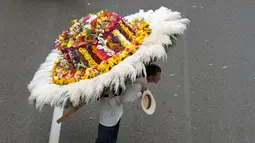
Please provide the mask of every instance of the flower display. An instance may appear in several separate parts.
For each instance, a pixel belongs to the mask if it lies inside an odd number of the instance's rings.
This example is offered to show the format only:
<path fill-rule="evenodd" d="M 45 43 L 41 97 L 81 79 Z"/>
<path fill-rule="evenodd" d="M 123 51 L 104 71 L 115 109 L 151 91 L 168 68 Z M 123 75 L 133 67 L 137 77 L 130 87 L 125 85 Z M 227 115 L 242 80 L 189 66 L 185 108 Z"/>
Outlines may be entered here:
<path fill-rule="evenodd" d="M 89 79 L 110 71 L 114 66 L 118 64 L 126 58 L 131 55 L 135 53 L 139 48 L 143 41 L 151 32 L 148 22 L 143 19 L 136 18 L 131 21 L 128 21 L 115 13 L 111 12 L 101 11 L 96 14 L 90 14 L 87 16 L 83 17 L 79 20 L 73 20 L 71 27 L 59 34 L 55 42 L 57 48 L 61 54 L 58 60 L 54 64 L 52 71 L 52 82 L 56 84 L 63 85 Z"/>
<path fill-rule="evenodd" d="M 41 110 L 45 104 L 52 106 L 59 107 L 63 107 L 69 102 L 73 106 L 78 107 L 84 103 L 88 104 L 101 98 L 105 93 L 118 91 L 120 89 L 126 89 L 130 83 L 135 82 L 136 78 L 146 72 L 144 69 L 147 64 L 163 60 L 166 61 L 168 51 L 176 46 L 176 42 L 179 38 L 179 36 L 183 35 L 190 21 L 186 18 L 182 17 L 180 13 L 163 6 L 157 9 L 144 11 L 142 8 L 137 12 L 123 17 L 113 12 L 101 11 L 95 14 L 90 14 L 79 19 L 73 20 L 70 26 L 56 36 L 55 47 L 48 55 L 43 63 L 42 62 L 28 85 L 28 90 L 30 91 L 29 102 L 33 104 L 36 108 Z"/>

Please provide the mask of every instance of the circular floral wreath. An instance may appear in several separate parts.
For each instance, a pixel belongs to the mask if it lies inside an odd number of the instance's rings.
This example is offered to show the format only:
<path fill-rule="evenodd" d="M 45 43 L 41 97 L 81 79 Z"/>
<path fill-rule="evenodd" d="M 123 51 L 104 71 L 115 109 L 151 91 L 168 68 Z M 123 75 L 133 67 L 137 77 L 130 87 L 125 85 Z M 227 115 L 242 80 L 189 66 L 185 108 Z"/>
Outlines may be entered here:
<path fill-rule="evenodd" d="M 73 20 L 73 24 L 69 29 L 62 32 L 58 37 L 55 43 L 60 55 L 58 59 L 56 60 L 52 69 L 52 82 L 55 84 L 64 85 L 88 79 L 95 77 L 100 74 L 105 73 L 111 70 L 113 66 L 117 65 L 119 63 L 129 56 L 135 53 L 139 48 L 143 41 L 151 32 L 148 22 L 143 19 L 136 18 L 129 22 L 129 21 L 115 13 L 111 12 L 101 11 L 96 14 L 91 14 L 78 20 Z"/>

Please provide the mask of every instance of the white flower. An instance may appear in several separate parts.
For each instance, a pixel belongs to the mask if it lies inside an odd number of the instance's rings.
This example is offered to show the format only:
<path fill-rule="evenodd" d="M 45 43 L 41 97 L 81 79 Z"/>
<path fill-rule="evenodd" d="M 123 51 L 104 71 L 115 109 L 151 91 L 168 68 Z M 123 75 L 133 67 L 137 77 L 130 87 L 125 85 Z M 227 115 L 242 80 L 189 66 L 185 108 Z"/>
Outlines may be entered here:
<path fill-rule="evenodd" d="M 115 52 L 105 46 L 98 45 L 97 48 L 97 49 L 102 50 L 103 50 L 110 56 L 114 55 L 115 53 Z"/>
<path fill-rule="evenodd" d="M 86 21 L 89 23 L 97 17 L 98 16 L 94 15 L 90 17 L 91 18 Z"/>
<path fill-rule="evenodd" d="M 89 24 L 87 24 L 83 27 L 86 29 L 91 29 L 91 25 Z"/>
<path fill-rule="evenodd" d="M 54 76 L 54 80 L 58 80 L 58 77 L 56 76 Z"/>

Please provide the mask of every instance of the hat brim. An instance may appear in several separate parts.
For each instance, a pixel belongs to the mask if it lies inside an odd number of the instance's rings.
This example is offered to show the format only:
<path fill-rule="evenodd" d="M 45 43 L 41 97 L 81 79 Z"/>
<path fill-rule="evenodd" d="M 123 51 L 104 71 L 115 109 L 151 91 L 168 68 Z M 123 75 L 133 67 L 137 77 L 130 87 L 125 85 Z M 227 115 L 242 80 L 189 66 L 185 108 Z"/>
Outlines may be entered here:
<path fill-rule="evenodd" d="M 152 94 L 149 90 L 148 90 L 144 92 L 142 96 L 141 105 L 143 110 L 146 114 L 151 115 L 155 112 L 156 108 L 156 102 Z"/>

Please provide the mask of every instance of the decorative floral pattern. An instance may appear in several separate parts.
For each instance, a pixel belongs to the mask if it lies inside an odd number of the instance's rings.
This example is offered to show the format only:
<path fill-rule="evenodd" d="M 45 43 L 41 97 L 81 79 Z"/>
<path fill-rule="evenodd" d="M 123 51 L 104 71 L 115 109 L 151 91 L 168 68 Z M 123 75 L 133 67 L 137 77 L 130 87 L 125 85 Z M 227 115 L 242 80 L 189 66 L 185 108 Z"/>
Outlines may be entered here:
<path fill-rule="evenodd" d="M 100 74 L 106 73 L 112 69 L 114 65 L 116 65 L 122 61 L 127 57 L 131 55 L 137 51 L 145 38 L 151 33 L 151 30 L 148 23 L 144 19 L 140 19 L 136 18 L 129 22 L 115 13 L 111 12 L 100 11 L 99 13 L 95 14 L 91 14 L 78 20 L 73 20 L 73 25 L 69 29 L 62 32 L 55 41 L 56 47 L 60 52 L 60 57 L 54 64 L 52 71 L 52 82 L 56 84 L 63 85 L 72 83 L 92 78 Z"/>

